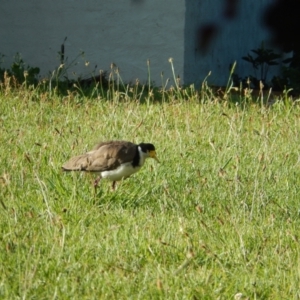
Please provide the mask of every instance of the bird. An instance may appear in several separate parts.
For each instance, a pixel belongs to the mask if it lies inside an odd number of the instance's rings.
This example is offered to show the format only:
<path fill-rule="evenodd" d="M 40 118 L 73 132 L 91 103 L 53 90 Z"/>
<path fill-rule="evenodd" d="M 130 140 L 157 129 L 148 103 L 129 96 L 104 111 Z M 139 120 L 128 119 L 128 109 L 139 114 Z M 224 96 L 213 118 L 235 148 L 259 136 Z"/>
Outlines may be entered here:
<path fill-rule="evenodd" d="M 157 158 L 155 146 L 151 143 L 143 143 L 137 144 L 127 141 L 119 141 L 113 140 L 111 141 L 101 142 L 95 146 L 92 150 L 84 154 L 73 157 L 63 164 L 62 169 L 65 171 L 81 171 L 95 173 L 100 173 L 99 177 L 95 180 L 94 185 L 96 191 L 99 181 L 103 178 L 112 181 L 112 189 L 115 190 L 116 182 L 127 178 L 139 171 L 144 164 L 147 158 L 152 158 L 159 162 L 158 158 Z"/>

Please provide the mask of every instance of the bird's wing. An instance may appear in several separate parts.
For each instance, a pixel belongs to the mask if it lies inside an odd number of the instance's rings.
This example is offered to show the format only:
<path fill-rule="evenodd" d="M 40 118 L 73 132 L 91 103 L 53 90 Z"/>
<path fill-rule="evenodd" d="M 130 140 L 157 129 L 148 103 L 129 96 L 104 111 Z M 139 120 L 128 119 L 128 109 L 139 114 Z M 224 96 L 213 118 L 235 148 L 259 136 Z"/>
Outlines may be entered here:
<path fill-rule="evenodd" d="M 78 171 L 99 172 L 111 170 L 115 169 L 123 163 L 130 162 L 132 161 L 135 155 L 138 147 L 134 144 L 129 142 L 120 142 L 116 141 L 114 142 L 106 142 L 98 144 L 93 150 L 82 155 L 77 156 L 72 158 L 61 167 L 67 171 Z"/>

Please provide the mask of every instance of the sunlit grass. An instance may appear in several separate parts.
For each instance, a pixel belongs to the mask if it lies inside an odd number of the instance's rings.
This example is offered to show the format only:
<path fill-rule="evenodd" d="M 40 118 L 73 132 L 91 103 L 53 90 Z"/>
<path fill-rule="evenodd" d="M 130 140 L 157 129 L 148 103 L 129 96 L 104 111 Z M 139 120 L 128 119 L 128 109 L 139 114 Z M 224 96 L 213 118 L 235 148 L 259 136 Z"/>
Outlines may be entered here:
<path fill-rule="evenodd" d="M 247 101 L 232 102 L 208 97 L 209 91 L 198 93 L 193 89 L 180 90 L 178 86 L 174 91 L 165 91 L 165 101 L 156 101 L 154 91 L 149 91 L 142 103 L 134 88 L 125 93 L 110 94 L 110 101 L 97 97 L 91 100 L 78 93 L 61 96 L 25 89 L 1 91 L 0 98 L 0 200 L 1 251 L 0 256 L 0 299 L 127 299 L 233 299 L 238 292 L 251 299 L 299 299 L 299 223 L 300 111 L 297 102 L 279 101 L 269 107 Z M 115 192 L 110 191 L 110 182 L 102 181 L 96 195 L 92 185 L 93 177 L 87 174 L 61 172 L 61 165 L 71 156 L 84 153 L 101 140 L 121 139 L 136 142 L 150 142 L 155 145 L 161 164 L 149 159 L 140 172 L 119 184 Z"/>

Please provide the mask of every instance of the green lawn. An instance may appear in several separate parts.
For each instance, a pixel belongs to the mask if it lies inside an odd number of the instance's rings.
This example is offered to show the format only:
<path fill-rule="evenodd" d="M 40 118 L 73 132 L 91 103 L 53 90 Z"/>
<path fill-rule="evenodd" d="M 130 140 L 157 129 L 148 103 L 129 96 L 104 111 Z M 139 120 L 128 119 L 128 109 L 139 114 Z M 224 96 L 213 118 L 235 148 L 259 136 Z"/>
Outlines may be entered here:
<path fill-rule="evenodd" d="M 28 89 L 13 90 L 2 87 L 0 91 L 0 268 L 0 299 L 266 299 L 300 299 L 300 107 L 297 102 L 279 101 L 268 108 L 256 103 L 238 104 L 195 95 L 180 97 L 175 92 L 167 101 L 155 102 L 155 95 L 149 96 L 143 104 L 129 93 L 110 95 L 111 100 L 107 101 L 100 96 L 88 99 L 76 92 L 64 97 Z M 160 164 L 149 158 L 141 171 L 118 185 L 116 192 L 111 191 L 110 182 L 102 181 L 96 195 L 92 186 L 93 175 L 61 172 L 61 165 L 72 156 L 83 153 L 100 141 L 118 139 L 136 142 L 152 142 L 156 147 Z"/>

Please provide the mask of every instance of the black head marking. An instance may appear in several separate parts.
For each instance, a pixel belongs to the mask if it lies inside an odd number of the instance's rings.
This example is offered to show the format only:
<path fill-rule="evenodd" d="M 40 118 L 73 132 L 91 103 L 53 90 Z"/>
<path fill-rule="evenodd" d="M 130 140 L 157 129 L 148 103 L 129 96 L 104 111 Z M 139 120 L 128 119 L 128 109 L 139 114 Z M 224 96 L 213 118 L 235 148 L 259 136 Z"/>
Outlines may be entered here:
<path fill-rule="evenodd" d="M 155 148 L 153 144 L 149 143 L 141 143 L 137 146 L 140 146 L 142 151 L 145 153 L 149 152 L 150 151 L 155 151 Z"/>
<path fill-rule="evenodd" d="M 150 151 L 155 151 L 155 148 L 153 144 L 149 143 L 141 143 L 136 146 L 136 153 L 135 155 L 132 163 L 133 167 L 135 167 L 139 166 L 140 159 L 140 155 L 138 149 L 138 147 L 140 147 L 142 151 L 142 152 L 146 153 Z"/>

